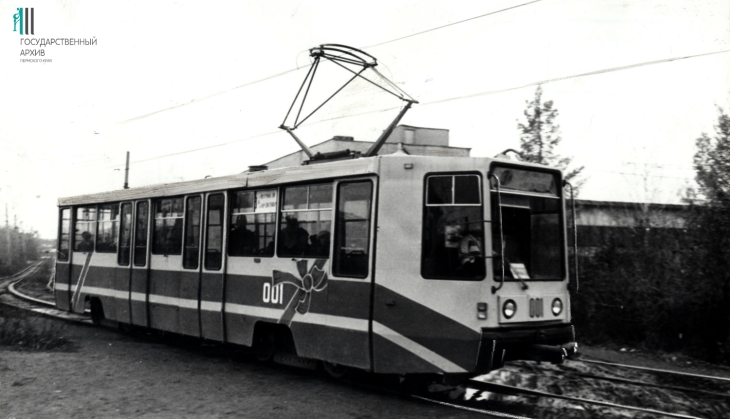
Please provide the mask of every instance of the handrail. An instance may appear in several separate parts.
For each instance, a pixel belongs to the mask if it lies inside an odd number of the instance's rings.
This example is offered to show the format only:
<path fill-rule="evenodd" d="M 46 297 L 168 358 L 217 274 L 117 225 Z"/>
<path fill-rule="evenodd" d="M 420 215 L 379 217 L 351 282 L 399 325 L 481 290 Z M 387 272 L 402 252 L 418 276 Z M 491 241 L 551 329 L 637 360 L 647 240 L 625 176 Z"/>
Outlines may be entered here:
<path fill-rule="evenodd" d="M 579 281 L 578 258 L 577 234 L 576 215 L 574 193 L 574 186 L 564 179 L 563 184 L 570 187 L 571 200 L 572 210 L 571 208 L 573 230 L 574 236 L 574 268 L 575 274 L 576 294 L 579 290 Z"/>
<path fill-rule="evenodd" d="M 494 177 L 497 182 L 497 189 L 496 187 L 497 196 L 499 217 L 500 239 L 500 247 L 501 267 L 501 271 L 500 284 L 498 287 L 493 285 L 491 289 L 493 295 L 494 294 L 501 289 L 504 284 L 505 271 L 504 252 L 503 226 L 501 206 L 500 181 L 497 175 L 490 173 L 488 177 Z"/>

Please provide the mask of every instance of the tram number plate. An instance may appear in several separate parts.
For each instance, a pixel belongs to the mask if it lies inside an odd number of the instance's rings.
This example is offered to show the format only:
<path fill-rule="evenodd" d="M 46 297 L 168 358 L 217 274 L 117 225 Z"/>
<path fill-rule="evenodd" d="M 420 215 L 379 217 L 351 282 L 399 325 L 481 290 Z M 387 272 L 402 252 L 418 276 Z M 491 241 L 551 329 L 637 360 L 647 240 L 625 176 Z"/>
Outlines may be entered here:
<path fill-rule="evenodd" d="M 273 285 L 267 282 L 263 284 L 263 292 L 262 298 L 264 303 L 279 305 L 283 303 L 283 284 Z"/>
<path fill-rule="evenodd" d="M 531 298 L 529 301 L 529 314 L 530 318 L 539 318 L 543 317 L 543 298 Z"/>

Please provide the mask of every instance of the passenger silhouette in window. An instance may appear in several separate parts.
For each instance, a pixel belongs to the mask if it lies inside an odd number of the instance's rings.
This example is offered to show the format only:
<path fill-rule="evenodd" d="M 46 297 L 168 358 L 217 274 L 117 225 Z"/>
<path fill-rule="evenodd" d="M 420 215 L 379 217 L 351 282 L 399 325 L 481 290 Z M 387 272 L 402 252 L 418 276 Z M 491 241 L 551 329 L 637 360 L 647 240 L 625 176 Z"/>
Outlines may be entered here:
<path fill-rule="evenodd" d="M 82 242 L 78 243 L 77 250 L 83 252 L 88 252 L 93 250 L 93 243 L 92 238 L 90 233 L 86 231 L 85 230 L 82 234 Z"/>
<path fill-rule="evenodd" d="M 231 242 L 231 253 L 235 255 L 249 255 L 253 254 L 256 247 L 256 238 L 255 233 L 247 228 L 246 215 L 239 215 L 236 219 L 236 223 L 231 232 L 230 240 Z"/>
<path fill-rule="evenodd" d="M 282 250 L 284 250 L 286 254 L 303 254 L 307 252 L 309 247 L 309 233 L 303 228 L 299 226 L 299 222 L 297 218 L 286 216 L 286 226 L 281 231 L 281 240 Z"/>
<path fill-rule="evenodd" d="M 310 250 L 311 255 L 315 257 L 327 257 L 329 253 L 330 243 L 330 234 L 328 230 L 323 230 L 315 235 L 311 235 L 310 238 L 311 245 Z"/>

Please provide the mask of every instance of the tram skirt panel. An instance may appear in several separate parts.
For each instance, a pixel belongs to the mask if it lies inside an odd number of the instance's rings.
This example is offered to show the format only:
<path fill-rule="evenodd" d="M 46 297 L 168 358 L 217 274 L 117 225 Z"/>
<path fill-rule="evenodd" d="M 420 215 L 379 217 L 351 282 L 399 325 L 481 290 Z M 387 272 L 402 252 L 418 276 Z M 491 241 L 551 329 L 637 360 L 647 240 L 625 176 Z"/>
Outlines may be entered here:
<path fill-rule="evenodd" d="M 473 330 L 425 306 L 376 284 L 373 321 L 373 352 L 375 373 L 466 373 L 476 370 L 481 333 Z"/>

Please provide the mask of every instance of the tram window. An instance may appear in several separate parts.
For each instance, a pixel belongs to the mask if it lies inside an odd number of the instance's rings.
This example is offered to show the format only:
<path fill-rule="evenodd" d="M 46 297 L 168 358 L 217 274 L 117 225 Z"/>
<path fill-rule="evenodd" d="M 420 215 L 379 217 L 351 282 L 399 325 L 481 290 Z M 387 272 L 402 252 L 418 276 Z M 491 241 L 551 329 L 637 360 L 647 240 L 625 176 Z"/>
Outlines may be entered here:
<path fill-rule="evenodd" d="M 98 219 L 97 228 L 98 233 L 96 239 L 96 251 L 102 253 L 117 253 L 117 248 L 119 213 L 119 204 L 107 204 L 98 206 Z"/>
<path fill-rule="evenodd" d="M 204 267 L 208 270 L 219 270 L 222 266 L 223 222 L 224 198 L 224 194 L 216 194 L 208 197 L 206 243 Z"/>
<path fill-rule="evenodd" d="M 369 244 L 369 238 L 371 214 L 372 184 L 369 180 L 356 182 L 340 183 L 338 187 L 338 194 L 336 218 L 336 236 L 334 245 L 333 264 L 333 273 L 338 276 L 365 278 L 368 274 Z"/>
<path fill-rule="evenodd" d="M 560 209 L 560 200 L 557 195 L 552 197 L 528 196 L 503 192 L 500 196 L 501 206 L 503 250 L 505 265 L 505 278 L 513 278 L 510 267 L 519 264 L 525 266 L 529 279 L 538 280 L 561 279 L 563 270 L 562 263 L 562 241 L 560 231 L 561 216 Z M 497 281 L 501 277 L 500 234 L 499 222 L 492 222 L 492 237 L 495 254 L 494 274 Z M 492 208 L 492 220 L 499 218 L 497 204 L 496 191 L 493 191 Z"/>
<path fill-rule="evenodd" d="M 128 266 L 130 261 L 131 228 L 132 226 L 132 203 L 125 203 L 121 205 L 121 217 L 120 240 L 118 259 L 118 266 Z"/>
<path fill-rule="evenodd" d="M 59 235 L 57 261 L 69 261 L 70 241 L 70 222 L 71 212 L 70 208 L 63 208 L 60 212 Z"/>
<path fill-rule="evenodd" d="M 552 196 L 558 196 L 558 181 L 555 174 L 551 173 L 531 170 L 523 170 L 507 167 L 495 167 L 492 172 L 495 177 L 491 177 L 491 187 L 493 191 L 496 190 L 497 182 L 495 178 L 499 178 L 499 185 L 500 189 L 542 194 L 546 194 Z"/>
<path fill-rule="evenodd" d="M 74 231 L 74 251 L 87 252 L 93 251 L 94 247 L 94 243 L 96 216 L 96 209 L 95 205 L 90 207 L 79 207 L 76 211 L 76 217 Z"/>
<path fill-rule="evenodd" d="M 183 261 L 183 267 L 187 269 L 197 269 L 199 262 L 200 234 L 201 200 L 200 196 L 188 197 L 187 201 L 185 227 L 185 237 Z"/>
<path fill-rule="evenodd" d="M 234 192 L 231 197 L 231 213 L 228 251 L 230 256 L 262 256 L 269 257 L 274 255 L 275 222 L 277 199 L 277 189 L 266 189 L 265 190 L 245 191 Z"/>
<path fill-rule="evenodd" d="M 314 185 L 296 186 L 284 188 L 283 193 L 283 202 L 280 220 L 280 228 L 278 244 L 278 256 L 306 257 L 327 258 L 329 254 L 330 234 L 332 230 L 332 184 L 318 184 Z"/>
<path fill-rule="evenodd" d="M 486 273 L 484 247 L 483 209 L 481 203 L 481 178 L 477 175 L 436 175 L 427 177 L 425 188 L 426 194 L 422 243 L 422 263 L 421 270 L 423 278 L 436 279 L 477 280 L 483 279 Z"/>
<path fill-rule="evenodd" d="M 152 253 L 166 255 L 180 255 L 182 250 L 183 222 L 183 198 L 169 198 L 156 201 L 155 210 L 155 221 L 153 229 L 153 238 Z"/>
<path fill-rule="evenodd" d="M 144 201 L 137 204 L 136 221 L 134 245 L 134 266 L 146 266 L 147 246 L 147 238 L 149 213 L 148 202 Z"/>

